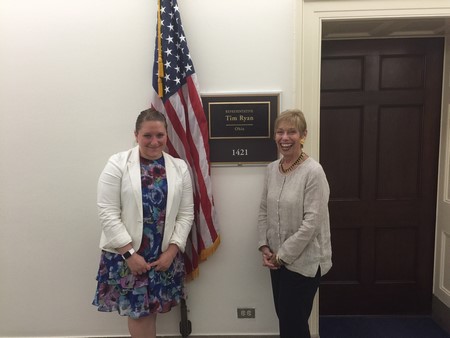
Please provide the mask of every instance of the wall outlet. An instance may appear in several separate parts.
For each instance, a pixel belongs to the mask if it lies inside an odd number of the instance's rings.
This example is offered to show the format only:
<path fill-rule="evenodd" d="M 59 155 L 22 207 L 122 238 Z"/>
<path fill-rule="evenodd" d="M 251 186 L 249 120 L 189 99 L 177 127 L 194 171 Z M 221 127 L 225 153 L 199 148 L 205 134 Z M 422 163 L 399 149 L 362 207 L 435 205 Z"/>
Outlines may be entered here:
<path fill-rule="evenodd" d="M 255 308 L 238 308 L 237 311 L 237 318 L 242 319 L 255 318 Z"/>

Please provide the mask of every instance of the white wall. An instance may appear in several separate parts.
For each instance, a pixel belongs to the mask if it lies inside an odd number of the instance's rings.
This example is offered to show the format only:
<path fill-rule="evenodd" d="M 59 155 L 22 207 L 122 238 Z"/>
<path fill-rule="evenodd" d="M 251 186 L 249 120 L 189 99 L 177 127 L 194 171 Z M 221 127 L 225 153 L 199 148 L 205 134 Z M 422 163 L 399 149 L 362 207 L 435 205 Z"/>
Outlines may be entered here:
<path fill-rule="evenodd" d="M 98 241 L 100 232 L 96 212 L 96 185 L 99 174 L 109 155 L 133 146 L 133 125 L 137 114 L 149 105 L 156 18 L 156 0 L 0 0 L 0 336 L 110 336 L 127 334 L 126 320 L 115 314 L 98 313 L 91 303 L 96 284 L 95 279 L 99 256 Z M 292 107 L 295 102 L 294 43 L 296 0 L 180 0 L 179 5 L 189 45 L 203 93 L 281 91 L 281 109 Z M 268 272 L 263 269 L 256 247 L 256 220 L 264 167 L 213 167 L 212 172 L 213 189 L 221 228 L 222 243 L 216 253 L 201 266 L 200 277 L 188 285 L 188 305 L 194 334 L 274 334 L 278 330 L 271 298 Z M 159 316 L 158 334 L 178 334 L 179 310 Z M 256 307 L 256 320 L 237 320 L 235 311 L 238 306 Z"/>

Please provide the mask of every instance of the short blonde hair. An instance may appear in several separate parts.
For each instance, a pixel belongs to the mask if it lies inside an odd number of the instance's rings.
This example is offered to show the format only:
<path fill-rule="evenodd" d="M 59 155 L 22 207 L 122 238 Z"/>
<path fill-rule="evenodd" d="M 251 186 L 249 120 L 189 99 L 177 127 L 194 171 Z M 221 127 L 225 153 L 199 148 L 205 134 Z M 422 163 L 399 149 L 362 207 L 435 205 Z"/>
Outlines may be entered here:
<path fill-rule="evenodd" d="M 275 130 L 275 132 L 281 122 L 286 122 L 295 126 L 295 127 L 300 133 L 302 136 L 307 130 L 307 125 L 305 117 L 302 111 L 298 109 L 289 109 L 284 111 L 276 118 L 274 126 Z"/>

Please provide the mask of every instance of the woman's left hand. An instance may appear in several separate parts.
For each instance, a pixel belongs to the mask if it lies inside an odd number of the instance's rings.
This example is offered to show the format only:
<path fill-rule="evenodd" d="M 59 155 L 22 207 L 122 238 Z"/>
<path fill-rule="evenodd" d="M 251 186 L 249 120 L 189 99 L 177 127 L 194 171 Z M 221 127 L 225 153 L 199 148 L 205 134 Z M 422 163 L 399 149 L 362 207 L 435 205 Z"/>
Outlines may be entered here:
<path fill-rule="evenodd" d="M 272 264 L 275 269 L 277 269 L 281 267 L 280 261 L 277 260 L 277 255 L 273 254 L 270 258 L 270 263 Z"/>
<path fill-rule="evenodd" d="M 178 252 L 178 247 L 174 244 L 170 244 L 168 249 L 166 251 L 162 252 L 158 259 L 157 260 L 150 263 L 150 267 L 152 268 L 154 267 L 156 271 L 166 271 L 171 265 Z"/>

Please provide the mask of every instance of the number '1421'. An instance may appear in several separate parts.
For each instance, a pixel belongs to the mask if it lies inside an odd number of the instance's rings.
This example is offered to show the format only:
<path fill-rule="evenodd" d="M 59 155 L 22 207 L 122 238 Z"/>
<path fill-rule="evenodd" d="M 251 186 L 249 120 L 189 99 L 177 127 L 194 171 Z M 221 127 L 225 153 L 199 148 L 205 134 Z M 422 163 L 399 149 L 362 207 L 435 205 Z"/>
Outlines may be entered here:
<path fill-rule="evenodd" d="M 248 149 L 238 148 L 240 149 L 233 149 L 232 151 L 232 155 L 235 156 L 247 156 L 248 154 Z"/>

